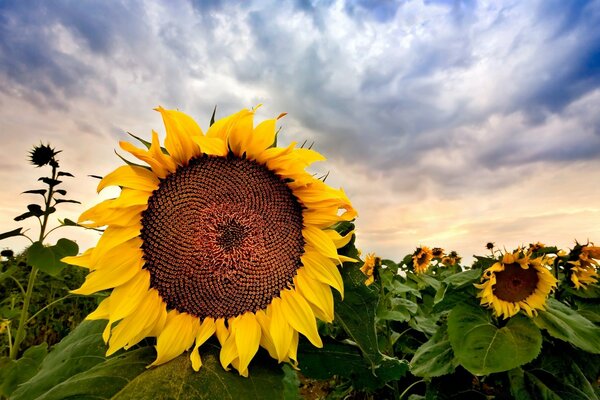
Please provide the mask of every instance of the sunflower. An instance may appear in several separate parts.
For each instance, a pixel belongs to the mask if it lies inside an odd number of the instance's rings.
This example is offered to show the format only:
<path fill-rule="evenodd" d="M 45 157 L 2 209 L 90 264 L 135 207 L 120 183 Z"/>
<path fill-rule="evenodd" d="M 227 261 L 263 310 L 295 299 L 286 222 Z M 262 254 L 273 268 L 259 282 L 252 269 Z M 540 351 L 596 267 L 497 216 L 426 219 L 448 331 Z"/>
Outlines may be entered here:
<path fill-rule="evenodd" d="M 413 266 L 416 273 L 424 273 L 429 267 L 431 260 L 432 262 L 433 256 L 432 251 L 428 247 L 422 246 L 416 249 L 412 256 Z"/>
<path fill-rule="evenodd" d="M 381 262 L 380 258 L 376 257 L 374 253 L 369 253 L 366 257 L 365 261 L 363 265 L 360 270 L 367 278 L 364 282 L 366 286 L 370 286 L 374 281 L 374 273 L 375 269 Z"/>
<path fill-rule="evenodd" d="M 284 148 L 274 147 L 277 118 L 264 121 L 254 127 L 254 109 L 242 111 L 214 122 L 205 134 L 193 119 L 184 113 L 158 107 L 167 131 L 163 149 L 155 131 L 144 150 L 122 141 L 119 146 L 149 166 L 124 165 L 104 177 L 98 187 L 98 192 L 109 186 L 121 186 L 119 197 L 105 201 L 84 212 L 79 219 L 80 224 L 90 227 L 107 226 L 96 246 L 80 256 L 65 258 L 66 262 L 88 268 L 90 272 L 82 286 L 73 293 L 86 295 L 113 288 L 111 293 L 87 319 L 108 319 L 102 338 L 108 345 L 107 355 L 129 348 L 146 337 L 156 337 L 157 356 L 152 366 L 163 364 L 190 349 L 191 366 L 197 371 L 202 365 L 199 347 L 214 334 L 221 344 L 220 361 L 225 370 L 231 365 L 243 376 L 248 376 L 248 365 L 261 345 L 278 361 L 296 364 L 299 332 L 318 348 L 322 346 L 315 318 L 331 323 L 334 317 L 332 287 L 343 295 L 343 283 L 337 265 L 349 259 L 338 254 L 338 249 L 350 242 L 352 231 L 343 237 L 332 228 L 335 223 L 353 220 L 357 215 L 343 190 L 331 188 L 305 171 L 310 164 L 324 159 L 319 153 L 292 144 Z"/>
<path fill-rule="evenodd" d="M 482 277 L 482 284 L 474 284 L 480 291 L 477 296 L 481 298 L 481 304 L 489 306 L 497 317 L 509 318 L 516 314 L 522 309 L 531 317 L 537 313 L 536 309 L 544 309 L 548 294 L 557 286 L 557 280 L 543 264 L 542 257 L 532 259 L 519 249 L 512 253 L 506 253 L 501 256 L 498 261 L 485 271 Z"/>
<path fill-rule="evenodd" d="M 445 266 L 453 266 L 461 262 L 462 257 L 460 257 L 456 251 L 451 251 L 450 253 L 442 258 L 441 263 Z"/>
<path fill-rule="evenodd" d="M 581 288 L 585 289 L 587 285 L 596 283 L 598 280 L 598 274 L 596 270 L 598 268 L 599 264 L 597 260 L 600 259 L 600 247 L 584 245 L 579 248 L 580 252 L 577 260 L 568 262 L 573 265 L 570 269 L 570 279 L 577 290 Z"/>

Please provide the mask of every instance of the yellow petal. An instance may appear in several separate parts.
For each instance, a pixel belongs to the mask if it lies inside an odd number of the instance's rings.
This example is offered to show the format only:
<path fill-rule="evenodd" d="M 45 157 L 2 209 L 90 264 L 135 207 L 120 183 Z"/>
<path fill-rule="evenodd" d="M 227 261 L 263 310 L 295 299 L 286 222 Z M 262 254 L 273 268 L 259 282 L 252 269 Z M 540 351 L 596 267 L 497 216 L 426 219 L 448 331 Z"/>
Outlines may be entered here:
<path fill-rule="evenodd" d="M 229 334 L 227 338 L 223 344 L 220 354 L 220 362 L 222 366 L 225 370 L 229 370 L 229 366 L 233 361 L 234 359 L 238 358 L 238 350 L 236 344 L 236 335 L 240 333 L 236 329 L 236 322 L 240 319 L 239 315 L 238 317 L 228 319 L 229 329 Z M 217 325 L 217 334 L 219 329 Z"/>
<path fill-rule="evenodd" d="M 322 347 L 322 342 L 317 330 L 316 320 L 310 306 L 302 296 L 292 290 L 287 289 L 280 292 L 282 309 L 286 316 L 291 326 L 296 330 L 301 333 L 316 347 Z"/>
<path fill-rule="evenodd" d="M 163 150 L 160 144 L 158 137 L 158 133 L 153 130 L 152 133 L 152 143 L 149 152 L 153 158 L 160 162 L 164 169 L 170 173 L 176 172 L 177 164 L 170 155 L 166 154 Z"/>
<path fill-rule="evenodd" d="M 239 366 L 238 370 L 242 371 L 246 370 L 250 362 L 258 350 L 261 334 L 261 330 L 260 326 L 252 312 L 247 312 L 241 316 L 237 323 L 237 329 L 243 334 L 238 334 L 235 338 L 239 356 Z"/>
<path fill-rule="evenodd" d="M 334 303 L 332 294 L 329 286 L 312 278 L 306 273 L 305 268 L 300 268 L 297 272 L 295 279 L 295 284 L 296 290 L 321 312 L 319 313 L 315 312 L 316 316 L 328 323 L 334 320 Z"/>
<path fill-rule="evenodd" d="M 159 365 L 169 361 L 181 354 L 191 346 L 199 329 L 199 321 L 197 317 L 184 313 L 180 313 L 170 320 L 165 326 L 161 334 L 158 336 L 156 348 L 157 352 L 157 357 L 151 366 Z"/>
<path fill-rule="evenodd" d="M 102 301 L 95 310 L 86 317 L 87 320 L 91 320 L 108 319 L 110 315 L 110 297 L 103 299 Z"/>
<path fill-rule="evenodd" d="M 305 268 L 308 275 L 313 278 L 319 281 L 327 284 L 335 288 L 339 292 L 343 300 L 344 292 L 344 287 L 342 278 L 338 268 L 330 259 L 317 252 L 307 250 L 304 255 L 301 256 L 302 263 Z"/>
<path fill-rule="evenodd" d="M 274 143 L 276 130 L 276 119 L 270 119 L 262 122 L 254 128 L 252 140 L 248 143 L 246 152 L 249 159 L 253 159 Z"/>
<path fill-rule="evenodd" d="M 221 156 L 226 156 L 228 152 L 228 149 L 225 141 L 220 138 L 201 136 L 192 138 L 194 141 L 199 146 L 202 153 L 210 155 Z"/>
<path fill-rule="evenodd" d="M 224 318 L 220 318 L 215 321 L 216 331 L 216 335 L 219 342 L 222 347 L 227 340 L 229 336 L 229 332 L 225 324 Z"/>
<path fill-rule="evenodd" d="M 187 165 L 188 161 L 192 158 L 200 155 L 200 150 L 193 140 L 193 137 L 203 136 L 201 129 L 191 117 L 177 110 L 167 110 L 159 106 L 156 110 L 160 112 L 165 126 L 166 132 L 165 147 L 175 162 L 181 165 Z"/>
<path fill-rule="evenodd" d="M 88 295 L 103 290 L 116 287 L 124 284 L 134 277 L 140 271 L 143 264 L 143 260 L 135 254 L 123 254 L 122 257 L 109 257 L 116 262 L 109 267 L 104 268 L 100 271 L 93 271 L 87 276 L 85 281 L 81 287 L 70 292 L 77 294 L 81 294 Z"/>
<path fill-rule="evenodd" d="M 275 359 L 278 359 L 277 353 L 272 339 L 270 334 L 270 330 L 271 318 L 262 310 L 258 310 L 256 313 L 256 318 L 261 328 L 261 334 L 260 345 L 267 350 L 270 356 Z"/>
<path fill-rule="evenodd" d="M 201 345 L 209 338 L 215 333 L 216 327 L 215 322 L 213 318 L 208 317 L 204 319 L 202 323 L 196 336 L 194 349 L 192 351 L 190 355 L 190 359 L 192 363 L 192 366 L 195 371 L 199 371 L 202 364 L 200 355 L 198 350 Z"/>
<path fill-rule="evenodd" d="M 150 276 L 148 270 L 141 270 L 129 281 L 123 285 L 116 287 L 110 295 L 110 322 L 116 322 L 132 313 L 138 309 L 139 305 L 148 292 L 150 283 Z"/>
<path fill-rule="evenodd" d="M 252 139 L 253 125 L 253 120 L 254 112 L 245 109 L 235 114 L 235 116 L 230 121 L 228 136 L 228 142 L 230 150 L 237 156 L 242 156 L 246 151 L 248 142 Z"/>
<path fill-rule="evenodd" d="M 124 318 L 113 330 L 111 335 L 107 352 L 107 356 L 109 356 L 118 350 L 126 346 L 132 346 L 144 338 L 152 329 L 157 320 L 162 302 L 159 297 L 158 293 L 155 289 L 151 289 L 142 300 L 137 311 Z"/>
<path fill-rule="evenodd" d="M 348 233 L 344 236 L 342 237 L 337 231 L 333 230 L 325 230 L 324 232 L 331 238 L 335 245 L 338 249 L 343 247 L 347 245 L 351 240 L 354 233 L 354 231 L 352 231 Z"/>
<path fill-rule="evenodd" d="M 93 248 L 88 249 L 82 254 L 78 256 L 74 256 L 62 257 L 61 261 L 68 264 L 77 266 L 87 268 L 92 264 L 92 253 L 95 249 Z"/>
<path fill-rule="evenodd" d="M 157 176 L 153 172 L 141 167 L 125 165 L 118 168 L 103 178 L 98 185 L 97 190 L 99 192 L 106 187 L 111 186 L 120 186 L 133 189 L 137 189 L 145 191 L 152 191 L 158 188 L 159 180 Z"/>
<path fill-rule="evenodd" d="M 168 173 L 167 169 L 164 166 L 160 161 L 155 159 L 150 152 L 150 151 L 138 148 L 132 144 L 124 141 L 119 142 L 121 148 L 134 156 L 149 165 L 155 175 L 160 178 L 165 178 Z"/>
<path fill-rule="evenodd" d="M 308 226 L 303 228 L 302 232 L 303 236 L 309 245 L 311 245 L 316 249 L 322 254 L 330 258 L 338 259 L 338 255 L 337 250 L 334 243 L 331 239 L 325 232 L 320 229 Z"/>
<path fill-rule="evenodd" d="M 289 347 L 291 343 L 293 330 L 287 320 L 287 316 L 282 307 L 282 299 L 278 298 L 274 298 L 269 306 L 270 318 L 270 324 L 269 331 L 278 361 L 281 362 L 286 358 L 289 351 Z"/>
<path fill-rule="evenodd" d="M 94 251 L 91 255 L 92 264 L 89 269 L 96 269 L 96 265 L 101 258 L 108 252 L 117 246 L 123 243 L 139 236 L 141 229 L 141 222 L 123 227 L 111 226 L 107 227 L 100 238 Z"/>

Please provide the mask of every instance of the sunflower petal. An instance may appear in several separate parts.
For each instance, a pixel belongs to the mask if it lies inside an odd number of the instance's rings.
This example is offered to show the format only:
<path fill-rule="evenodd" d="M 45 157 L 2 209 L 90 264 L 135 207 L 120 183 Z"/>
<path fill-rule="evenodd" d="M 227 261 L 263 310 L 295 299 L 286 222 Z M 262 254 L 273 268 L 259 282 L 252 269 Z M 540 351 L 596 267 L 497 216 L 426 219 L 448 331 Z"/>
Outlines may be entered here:
<path fill-rule="evenodd" d="M 252 312 L 247 312 L 241 316 L 237 323 L 237 329 L 244 334 L 236 335 L 236 344 L 239 356 L 239 366 L 238 370 L 242 371 L 246 370 L 250 362 L 258 350 L 261 334 L 261 330 L 260 326 Z"/>
<path fill-rule="evenodd" d="M 282 307 L 282 299 L 278 298 L 274 298 L 269 306 L 270 316 L 271 317 L 269 330 L 270 334 L 278 361 L 282 362 L 287 356 L 291 342 L 293 329 L 288 323 L 287 319 Z"/>
<path fill-rule="evenodd" d="M 288 289 L 281 291 L 280 295 L 282 300 L 282 309 L 286 316 L 291 326 L 296 330 L 301 333 L 316 347 L 321 348 L 323 345 L 317 330 L 316 319 L 309 305 L 303 297 L 294 291 Z"/>
<path fill-rule="evenodd" d="M 305 268 L 308 275 L 313 278 L 319 281 L 327 284 L 335 288 L 339 292 L 343 300 L 344 290 L 343 280 L 337 266 L 330 259 L 315 251 L 306 251 L 304 255 L 301 256 L 302 263 Z"/>
<path fill-rule="evenodd" d="M 334 318 L 334 305 L 332 293 L 328 285 L 312 278 L 307 274 L 304 268 L 300 268 L 297 272 L 295 279 L 296 283 L 295 287 L 307 300 L 319 310 L 321 315 L 316 315 L 325 322 L 332 322 Z"/>
<path fill-rule="evenodd" d="M 255 159 L 257 155 L 258 155 L 271 146 L 275 142 L 276 122 L 275 118 L 263 121 L 254 128 L 253 136 L 252 140 L 248 143 L 246 152 L 248 157 L 251 159 Z"/>
<path fill-rule="evenodd" d="M 192 118 L 182 112 L 175 110 L 167 110 L 159 106 L 156 110 L 161 113 L 166 131 L 165 147 L 175 162 L 181 165 L 186 165 L 191 158 L 200 155 L 200 151 L 198 147 L 194 142 L 192 138 L 198 136 L 203 136 L 202 130 Z"/>
<path fill-rule="evenodd" d="M 227 146 L 224 140 L 220 138 L 203 136 L 193 137 L 194 142 L 199 145 L 201 152 L 208 155 L 221 156 L 226 156 L 228 152 Z"/>
<path fill-rule="evenodd" d="M 199 370 L 202 365 L 201 358 L 198 350 L 201 345 L 207 340 L 215 333 L 216 327 L 215 322 L 213 318 L 208 317 L 204 319 L 200 327 L 196 336 L 194 348 L 190 354 L 190 359 L 192 363 L 192 366 L 195 371 L 199 371 Z"/>
<path fill-rule="evenodd" d="M 306 226 L 302 231 L 303 236 L 305 240 L 322 254 L 330 258 L 338 259 L 338 255 L 337 250 L 333 241 L 325 232 L 320 229 L 310 226 Z"/>
<path fill-rule="evenodd" d="M 147 169 L 135 166 L 124 165 L 118 168 L 104 177 L 100 182 L 96 190 L 99 192 L 106 187 L 111 186 L 120 186 L 133 189 L 137 189 L 150 192 L 158 188 L 159 180 L 155 174 Z"/>
<path fill-rule="evenodd" d="M 158 337 L 156 346 L 157 354 L 157 359 L 149 366 L 154 366 L 162 364 L 171 360 L 181 354 L 191 346 L 199 329 L 199 322 L 197 317 L 184 313 L 180 313 L 168 322 L 161 333 Z"/>

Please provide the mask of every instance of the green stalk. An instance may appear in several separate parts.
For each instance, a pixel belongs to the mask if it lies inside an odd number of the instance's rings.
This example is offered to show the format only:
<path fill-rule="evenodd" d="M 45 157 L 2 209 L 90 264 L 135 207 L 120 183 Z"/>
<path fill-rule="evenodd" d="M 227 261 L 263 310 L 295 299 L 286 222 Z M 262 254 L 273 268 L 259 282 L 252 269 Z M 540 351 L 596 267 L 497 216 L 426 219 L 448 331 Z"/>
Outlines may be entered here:
<path fill-rule="evenodd" d="M 39 271 L 38 268 L 32 266 L 32 269 L 29 276 L 27 287 L 19 321 L 19 323 L 12 347 L 11 346 L 9 356 L 12 361 L 16 359 L 21 345 L 25 337 L 25 327 L 28 321 L 28 311 L 35 284 L 36 277 Z M 53 185 L 49 185 L 49 189 L 45 204 L 44 214 L 39 237 L 39 241 L 42 242 L 45 236 L 45 231 L 49 217 L 49 209 L 53 194 Z M 52 165 L 52 180 L 56 180 L 56 166 Z"/>

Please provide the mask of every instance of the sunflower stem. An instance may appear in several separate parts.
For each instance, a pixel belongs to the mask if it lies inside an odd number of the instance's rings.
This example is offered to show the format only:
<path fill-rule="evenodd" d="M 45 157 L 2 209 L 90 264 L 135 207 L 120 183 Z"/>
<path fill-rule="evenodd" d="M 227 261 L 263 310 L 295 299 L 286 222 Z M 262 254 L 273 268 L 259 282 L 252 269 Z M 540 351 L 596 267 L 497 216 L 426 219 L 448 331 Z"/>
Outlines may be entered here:
<path fill-rule="evenodd" d="M 39 271 L 34 265 L 30 273 L 22 307 L 19 323 L 12 347 L 10 349 L 9 358 L 15 360 L 19 352 L 21 344 L 25 338 L 25 328 L 28 322 L 28 315 L 29 307 L 35 284 L 36 277 Z M 43 219 L 40 230 L 39 241 L 42 242 L 45 237 L 45 232 L 50 213 L 49 212 L 50 204 L 53 194 L 53 185 L 48 184 L 49 190 L 46 198 Z M 52 181 L 56 180 L 57 176 L 57 166 L 52 163 Z"/>

